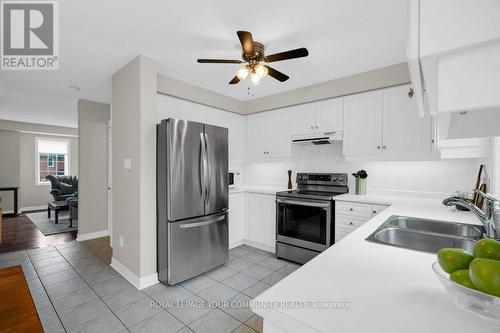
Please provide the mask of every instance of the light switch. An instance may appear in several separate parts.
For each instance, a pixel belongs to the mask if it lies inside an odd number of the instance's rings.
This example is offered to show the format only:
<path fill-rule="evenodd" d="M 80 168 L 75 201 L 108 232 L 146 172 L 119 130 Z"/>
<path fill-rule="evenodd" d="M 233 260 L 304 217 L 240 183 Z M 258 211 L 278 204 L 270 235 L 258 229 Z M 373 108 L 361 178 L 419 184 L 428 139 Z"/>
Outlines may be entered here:
<path fill-rule="evenodd" d="M 132 168 L 131 164 L 131 160 L 130 158 L 126 158 L 125 160 L 124 158 L 124 169 L 127 170 L 133 169 Z"/>

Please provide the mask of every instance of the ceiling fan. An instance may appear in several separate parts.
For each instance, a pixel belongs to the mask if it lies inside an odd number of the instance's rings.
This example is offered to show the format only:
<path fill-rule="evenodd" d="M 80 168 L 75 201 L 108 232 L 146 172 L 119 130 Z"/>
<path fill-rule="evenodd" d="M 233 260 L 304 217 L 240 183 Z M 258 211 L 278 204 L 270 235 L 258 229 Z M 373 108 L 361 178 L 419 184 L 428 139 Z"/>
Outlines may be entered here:
<path fill-rule="evenodd" d="M 259 83 L 261 79 L 267 75 L 269 75 L 282 83 L 290 78 L 288 76 L 269 66 L 266 63 L 274 62 L 308 56 L 308 50 L 305 48 L 300 48 L 266 56 L 264 46 L 262 43 L 254 41 L 250 32 L 244 31 L 238 31 L 237 34 L 242 46 L 242 60 L 210 59 L 198 59 L 197 63 L 212 63 L 235 64 L 246 64 L 237 71 L 235 76 L 228 84 L 236 84 L 244 79 L 250 74 L 252 83 L 255 85 Z"/>

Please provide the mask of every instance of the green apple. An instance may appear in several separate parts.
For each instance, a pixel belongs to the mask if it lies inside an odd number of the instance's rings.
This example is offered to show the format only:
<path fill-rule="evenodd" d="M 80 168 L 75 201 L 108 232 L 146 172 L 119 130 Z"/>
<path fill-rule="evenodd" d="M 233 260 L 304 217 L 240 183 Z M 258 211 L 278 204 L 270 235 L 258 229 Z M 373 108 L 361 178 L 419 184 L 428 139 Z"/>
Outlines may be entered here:
<path fill-rule="evenodd" d="M 486 238 L 478 241 L 475 245 L 473 251 L 473 258 L 485 258 L 489 259 L 500 260 L 500 242 L 490 238 Z"/>
<path fill-rule="evenodd" d="M 458 270 L 468 269 L 470 262 L 474 259 L 472 255 L 462 249 L 452 248 L 443 248 L 438 251 L 437 255 L 439 263 L 442 269 L 448 273 L 451 273 Z"/>
<path fill-rule="evenodd" d="M 461 269 L 463 270 L 457 270 L 450 274 L 450 280 L 451 280 L 468 288 L 475 289 L 477 289 L 476 288 L 472 282 L 469 275 L 469 270 L 465 269 Z"/>
<path fill-rule="evenodd" d="M 500 296 L 500 261 L 496 260 L 481 258 L 476 258 L 471 262 L 469 271 L 469 275 L 472 282 L 475 287 L 479 290 L 485 293 L 496 296 Z"/>

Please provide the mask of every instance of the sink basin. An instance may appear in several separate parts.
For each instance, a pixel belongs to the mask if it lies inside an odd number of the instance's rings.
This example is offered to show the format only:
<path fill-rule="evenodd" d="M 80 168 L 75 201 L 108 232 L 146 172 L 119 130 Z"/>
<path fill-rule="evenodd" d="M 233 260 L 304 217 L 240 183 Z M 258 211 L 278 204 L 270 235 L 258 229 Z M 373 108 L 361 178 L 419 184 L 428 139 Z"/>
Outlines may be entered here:
<path fill-rule="evenodd" d="M 479 239 L 482 237 L 483 232 L 480 230 L 481 226 L 477 226 L 457 223 L 424 219 L 400 216 L 394 216 L 387 221 L 393 226 L 417 231 L 421 231 L 442 234 L 446 235 Z"/>
<path fill-rule="evenodd" d="M 440 248 L 461 248 L 471 252 L 476 242 L 472 239 L 456 237 L 452 237 L 436 234 L 431 234 L 400 228 L 386 228 L 375 233 L 374 238 L 381 243 L 422 251 L 424 252 L 437 253 Z"/>
<path fill-rule="evenodd" d="M 372 242 L 426 252 L 435 253 L 440 249 L 445 247 L 456 248 L 461 248 L 472 252 L 475 242 L 481 238 L 483 233 L 484 227 L 477 225 L 470 225 L 451 222 L 416 218 L 400 216 L 392 216 L 387 220 L 365 240 Z"/>

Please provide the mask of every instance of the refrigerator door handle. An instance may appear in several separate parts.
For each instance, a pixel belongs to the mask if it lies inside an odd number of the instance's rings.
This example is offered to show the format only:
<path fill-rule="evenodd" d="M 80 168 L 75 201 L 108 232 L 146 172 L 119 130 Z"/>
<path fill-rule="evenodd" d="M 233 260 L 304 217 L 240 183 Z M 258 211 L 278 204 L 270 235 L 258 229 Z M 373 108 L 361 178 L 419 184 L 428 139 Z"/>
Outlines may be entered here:
<path fill-rule="evenodd" d="M 204 202 L 204 204 L 206 204 L 207 198 L 207 171 L 208 166 L 207 159 L 207 148 L 206 143 L 205 136 L 203 132 L 200 132 L 201 149 L 202 157 L 200 161 L 202 171 L 200 177 L 202 177 L 202 194 Z"/>
<path fill-rule="evenodd" d="M 184 224 L 179 225 L 179 228 L 184 229 L 188 228 L 192 228 L 204 226 L 216 223 L 225 219 L 226 217 L 227 216 L 223 215 L 216 218 L 201 222 L 192 223 Z"/>
<path fill-rule="evenodd" d="M 210 199 L 211 189 L 211 166 L 210 159 L 207 153 L 207 162 L 206 160 L 207 166 L 207 201 L 211 200 Z M 205 133 L 204 136 L 205 136 L 206 152 L 208 152 L 209 142 L 209 138 L 207 133 Z"/>

